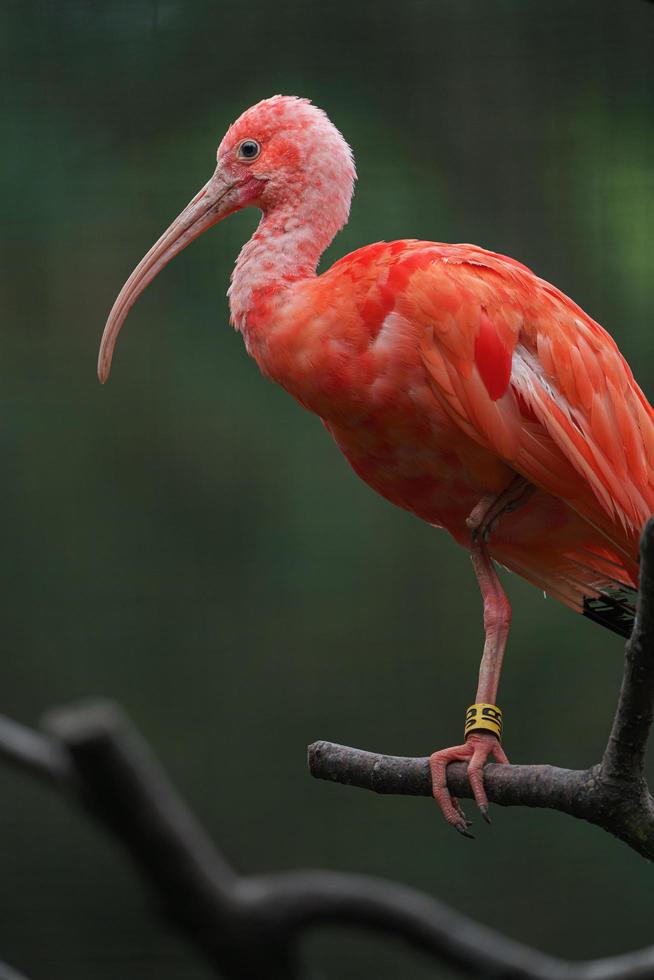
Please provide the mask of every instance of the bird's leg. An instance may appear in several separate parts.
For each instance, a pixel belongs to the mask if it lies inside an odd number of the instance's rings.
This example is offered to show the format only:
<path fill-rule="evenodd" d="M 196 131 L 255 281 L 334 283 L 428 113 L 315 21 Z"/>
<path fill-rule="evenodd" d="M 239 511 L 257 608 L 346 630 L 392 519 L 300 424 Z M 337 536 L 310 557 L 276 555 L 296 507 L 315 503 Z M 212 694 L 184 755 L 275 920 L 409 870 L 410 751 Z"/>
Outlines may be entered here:
<path fill-rule="evenodd" d="M 496 495 L 491 494 L 484 496 L 472 511 L 465 523 L 470 530 L 473 543 L 480 538 L 487 540 L 492 530 L 504 514 L 515 511 L 532 495 L 536 488 L 521 476 L 516 476 L 504 490 Z"/>
<path fill-rule="evenodd" d="M 511 608 L 488 551 L 487 537 L 502 515 L 519 507 L 533 492 L 534 487 L 521 477 L 517 477 L 500 495 L 484 497 L 473 510 L 466 522 L 471 534 L 470 552 L 474 570 L 481 590 L 484 606 L 485 643 L 480 667 L 476 703 L 494 707 L 511 619 Z M 447 821 L 465 836 L 472 837 L 468 830 L 470 825 L 456 799 L 451 797 L 447 788 L 446 777 L 447 764 L 454 761 L 467 761 L 469 782 L 476 802 L 484 818 L 488 823 L 488 802 L 483 783 L 483 767 L 491 754 L 499 764 L 508 764 L 508 759 L 496 735 L 489 731 L 473 730 L 463 744 L 434 753 L 430 758 L 433 794 Z"/>

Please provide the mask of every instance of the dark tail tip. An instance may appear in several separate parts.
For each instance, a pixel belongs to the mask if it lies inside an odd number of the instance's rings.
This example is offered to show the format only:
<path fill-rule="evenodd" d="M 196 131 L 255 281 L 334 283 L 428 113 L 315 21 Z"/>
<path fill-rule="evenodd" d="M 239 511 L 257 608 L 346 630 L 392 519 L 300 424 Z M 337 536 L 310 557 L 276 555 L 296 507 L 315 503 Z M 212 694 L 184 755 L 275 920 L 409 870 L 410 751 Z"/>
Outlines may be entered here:
<path fill-rule="evenodd" d="M 583 615 L 624 638 L 630 638 L 634 623 L 637 591 L 626 586 L 619 589 L 603 591 L 600 597 L 584 597 L 583 606 Z"/>

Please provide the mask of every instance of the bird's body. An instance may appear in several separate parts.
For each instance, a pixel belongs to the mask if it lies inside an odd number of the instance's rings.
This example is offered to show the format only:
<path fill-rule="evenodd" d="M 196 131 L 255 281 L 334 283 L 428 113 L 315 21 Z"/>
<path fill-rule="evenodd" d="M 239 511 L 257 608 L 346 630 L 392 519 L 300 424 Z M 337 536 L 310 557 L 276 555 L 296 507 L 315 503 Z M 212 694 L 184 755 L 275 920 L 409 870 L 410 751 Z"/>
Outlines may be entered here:
<path fill-rule="evenodd" d="M 651 410 L 611 338 L 567 297 L 515 261 L 473 246 L 401 241 L 367 246 L 342 259 L 320 276 L 310 276 L 259 292 L 247 289 L 247 271 L 235 274 L 232 294 L 246 290 L 251 304 L 236 314 L 236 322 L 262 372 L 288 390 L 302 405 L 319 415 L 357 474 L 384 497 L 430 523 L 447 529 L 463 547 L 469 544 L 468 516 L 481 498 L 500 493 L 518 473 L 539 488 L 526 504 L 500 522 L 488 542 L 491 556 L 579 611 L 604 589 L 637 585 L 637 533 L 654 506 L 654 427 Z"/>
<path fill-rule="evenodd" d="M 321 254 L 347 218 L 355 174 L 349 147 L 324 114 L 305 100 L 277 96 L 249 109 L 230 129 L 219 147 L 217 172 L 142 261 L 119 295 L 107 324 L 100 355 L 100 378 L 106 380 L 116 336 L 134 300 L 163 266 L 201 232 L 237 209 L 254 203 L 264 212 L 261 224 L 238 258 L 229 293 L 232 320 L 262 371 L 320 417 L 357 474 L 384 497 L 432 525 L 443 526 L 470 552 L 483 596 L 486 640 L 477 693 L 478 706 L 493 708 L 511 612 L 490 559 L 494 559 L 568 605 L 616 631 L 627 634 L 632 623 L 639 531 L 654 508 L 654 414 L 610 336 L 571 300 L 516 261 L 478 247 L 407 240 L 369 245 L 343 258 L 319 276 L 315 271 Z M 468 758 L 471 784 L 485 815 L 481 767 L 490 752 L 507 761 L 490 727 L 482 725 L 460 746 L 432 756 L 433 791 L 450 823 L 466 834 L 468 825 L 445 787 L 445 765 L 456 758 Z"/>

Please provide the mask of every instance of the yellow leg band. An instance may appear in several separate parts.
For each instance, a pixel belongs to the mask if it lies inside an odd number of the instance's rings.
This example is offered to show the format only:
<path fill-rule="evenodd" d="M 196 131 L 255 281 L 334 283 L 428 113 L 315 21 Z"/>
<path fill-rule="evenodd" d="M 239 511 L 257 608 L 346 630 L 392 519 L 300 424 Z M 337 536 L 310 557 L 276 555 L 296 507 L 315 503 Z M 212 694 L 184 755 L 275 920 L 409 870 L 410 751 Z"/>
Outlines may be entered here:
<path fill-rule="evenodd" d="M 488 731 L 492 733 L 501 741 L 503 724 L 502 717 L 502 712 L 496 705 L 480 703 L 471 705 L 467 710 L 465 720 L 464 733 L 465 737 L 476 731 Z"/>

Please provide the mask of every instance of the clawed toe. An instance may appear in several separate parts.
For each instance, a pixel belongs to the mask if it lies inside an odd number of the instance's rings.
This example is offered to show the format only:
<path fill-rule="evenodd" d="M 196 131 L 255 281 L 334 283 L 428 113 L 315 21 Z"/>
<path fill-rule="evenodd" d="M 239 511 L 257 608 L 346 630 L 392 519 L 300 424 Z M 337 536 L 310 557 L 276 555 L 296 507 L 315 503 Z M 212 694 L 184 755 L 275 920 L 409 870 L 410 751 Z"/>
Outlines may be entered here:
<path fill-rule="evenodd" d="M 475 840 L 475 836 L 468 830 L 468 826 L 470 826 L 470 822 L 466 821 L 465 823 L 461 822 L 453 825 L 456 830 L 464 837 Z"/>
<path fill-rule="evenodd" d="M 468 762 L 468 777 L 474 799 L 485 822 L 490 824 L 488 801 L 484 786 L 483 768 L 492 754 L 500 764 L 507 764 L 508 760 L 495 736 L 486 732 L 477 732 L 469 734 L 464 744 L 433 753 L 430 758 L 430 769 L 432 781 L 432 793 L 446 821 L 463 836 L 474 840 L 474 836 L 468 829 L 471 825 L 457 799 L 451 796 L 447 787 L 446 774 L 447 766 L 452 762 Z"/>
<path fill-rule="evenodd" d="M 457 798 L 453 797 L 450 797 L 452 803 L 459 815 L 461 824 L 462 823 L 467 827 L 472 826 L 472 822 L 468 819 Z"/>

